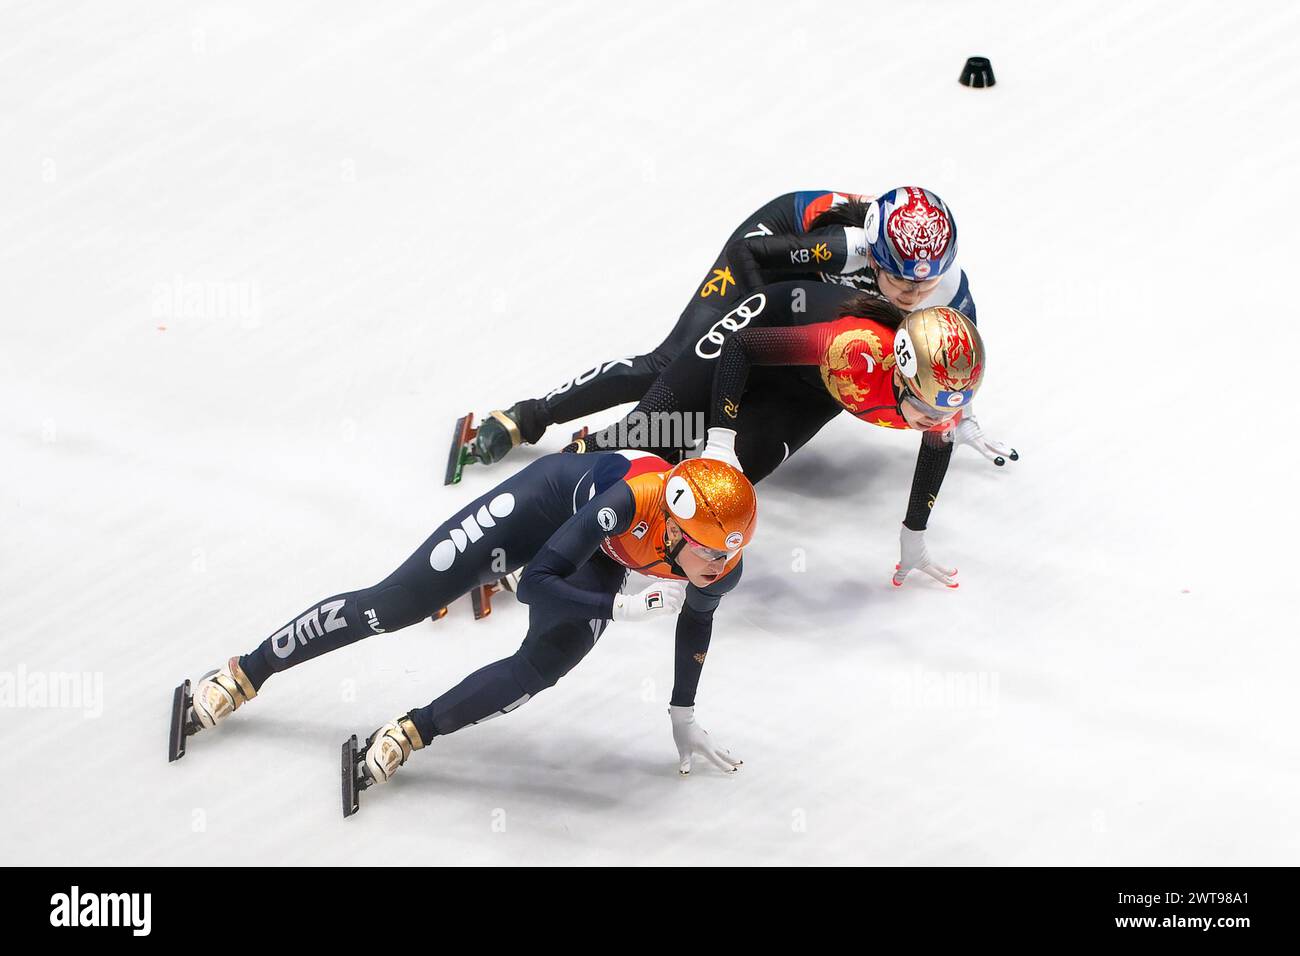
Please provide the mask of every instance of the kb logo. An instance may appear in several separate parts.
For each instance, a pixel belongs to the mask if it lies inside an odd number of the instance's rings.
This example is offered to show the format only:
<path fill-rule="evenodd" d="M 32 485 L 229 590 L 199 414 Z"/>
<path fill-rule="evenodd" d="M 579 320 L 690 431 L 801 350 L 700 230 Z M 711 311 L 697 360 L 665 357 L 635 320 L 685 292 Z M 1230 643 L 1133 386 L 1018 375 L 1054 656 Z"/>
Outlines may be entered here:
<path fill-rule="evenodd" d="M 766 305 L 766 296 L 762 293 L 757 293 L 747 298 L 716 322 L 711 328 L 697 343 L 695 350 L 698 356 L 707 360 L 715 359 L 720 355 L 727 332 L 733 332 L 745 327 L 753 319 L 760 315 Z"/>

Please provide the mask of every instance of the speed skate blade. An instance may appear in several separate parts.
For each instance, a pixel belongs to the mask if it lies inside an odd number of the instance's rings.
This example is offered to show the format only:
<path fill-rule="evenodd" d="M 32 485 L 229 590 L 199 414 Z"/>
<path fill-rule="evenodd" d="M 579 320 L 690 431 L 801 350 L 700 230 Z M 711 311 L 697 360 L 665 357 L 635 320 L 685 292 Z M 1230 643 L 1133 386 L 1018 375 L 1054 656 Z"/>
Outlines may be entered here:
<path fill-rule="evenodd" d="M 360 789 L 357 775 L 359 759 L 357 738 L 354 733 L 343 745 L 341 765 L 342 781 L 342 808 L 344 819 L 358 812 L 359 808 L 359 797 Z"/>
<path fill-rule="evenodd" d="M 449 452 L 444 484 L 448 485 L 460 482 L 464 466 L 467 462 L 466 444 L 477 434 L 473 426 L 473 414 L 469 413 L 457 420 L 454 430 L 451 445 Z"/>
<path fill-rule="evenodd" d="M 475 621 L 489 616 L 492 612 L 491 596 L 497 587 L 492 584 L 477 586 L 470 594 Z"/>
<path fill-rule="evenodd" d="M 192 701 L 190 681 L 187 679 L 174 690 L 169 737 L 168 761 L 173 762 L 184 756 L 186 751 L 186 738 L 185 727 L 188 711 Z"/>

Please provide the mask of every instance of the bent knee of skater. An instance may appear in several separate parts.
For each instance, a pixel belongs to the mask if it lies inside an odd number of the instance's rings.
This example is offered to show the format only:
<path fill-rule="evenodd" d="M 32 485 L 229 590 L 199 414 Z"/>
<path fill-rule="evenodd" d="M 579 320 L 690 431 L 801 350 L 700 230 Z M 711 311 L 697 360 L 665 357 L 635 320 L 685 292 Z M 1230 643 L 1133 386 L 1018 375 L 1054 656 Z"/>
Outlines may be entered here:
<path fill-rule="evenodd" d="M 511 669 L 512 675 L 521 688 L 529 697 L 534 696 L 544 690 L 554 686 L 565 672 L 537 664 L 522 649 L 511 658 Z"/>
<path fill-rule="evenodd" d="M 653 372 L 656 376 L 670 365 L 675 357 L 676 351 L 664 348 L 648 353 L 640 358 L 647 368 Z"/>

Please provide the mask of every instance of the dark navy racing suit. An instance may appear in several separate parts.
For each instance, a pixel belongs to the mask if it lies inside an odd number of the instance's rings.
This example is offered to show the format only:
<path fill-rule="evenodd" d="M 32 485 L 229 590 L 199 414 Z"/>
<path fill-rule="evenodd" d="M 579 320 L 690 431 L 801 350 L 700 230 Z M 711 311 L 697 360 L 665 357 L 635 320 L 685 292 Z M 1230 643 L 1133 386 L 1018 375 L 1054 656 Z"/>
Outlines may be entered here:
<path fill-rule="evenodd" d="M 426 706 L 410 712 L 423 740 L 508 712 L 555 683 L 594 647 L 610 620 L 614 600 L 628 571 L 600 550 L 604 539 L 629 531 L 634 512 L 631 489 L 623 479 L 633 469 L 648 467 L 645 455 L 635 461 L 617 452 L 594 455 L 548 454 L 462 508 L 442 525 L 394 572 L 374 586 L 325 598 L 288 622 L 239 661 L 256 689 L 274 674 L 367 637 L 401 629 L 422 621 L 479 585 L 488 584 L 527 564 L 518 597 L 529 606 L 529 625 L 524 641 L 514 654 L 478 670 Z M 675 682 L 671 703 L 691 707 L 711 637 L 712 615 L 722 596 L 741 580 L 740 567 L 702 590 L 691 584 L 677 624 Z M 619 518 L 612 528 L 603 527 L 598 516 L 609 509 Z M 652 458 L 649 465 L 667 470 L 668 463 Z"/>

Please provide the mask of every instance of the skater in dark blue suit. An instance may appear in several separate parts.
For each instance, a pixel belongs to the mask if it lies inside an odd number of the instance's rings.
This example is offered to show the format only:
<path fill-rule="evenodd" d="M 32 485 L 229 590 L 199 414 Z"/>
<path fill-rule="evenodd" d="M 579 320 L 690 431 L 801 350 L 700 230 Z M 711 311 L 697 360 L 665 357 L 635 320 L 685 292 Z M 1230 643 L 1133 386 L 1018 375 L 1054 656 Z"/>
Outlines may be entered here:
<path fill-rule="evenodd" d="M 651 454 L 609 454 L 544 456 L 458 511 L 389 576 L 373 586 L 326 597 L 289 621 L 251 650 L 199 681 L 185 722 L 188 734 L 214 726 L 257 695 L 271 676 L 361 639 L 414 625 L 471 590 L 526 565 L 517 595 L 529 608 L 529 627 L 516 653 L 479 669 L 435 700 L 384 725 L 371 736 L 364 759 L 369 782 L 385 782 L 413 751 L 425 747 L 433 738 L 512 710 L 559 680 L 591 650 L 610 621 L 637 621 L 677 613 L 676 679 L 670 709 L 683 772 L 689 771 L 692 755 L 702 754 L 729 771 L 738 765 L 693 722 L 694 695 L 711 637 L 713 610 L 741 578 L 741 552 L 752 536 L 757 515 L 753 488 L 739 471 L 722 462 L 695 459 L 674 467 Z M 627 594 L 624 583 L 630 570 L 658 580 Z"/>

